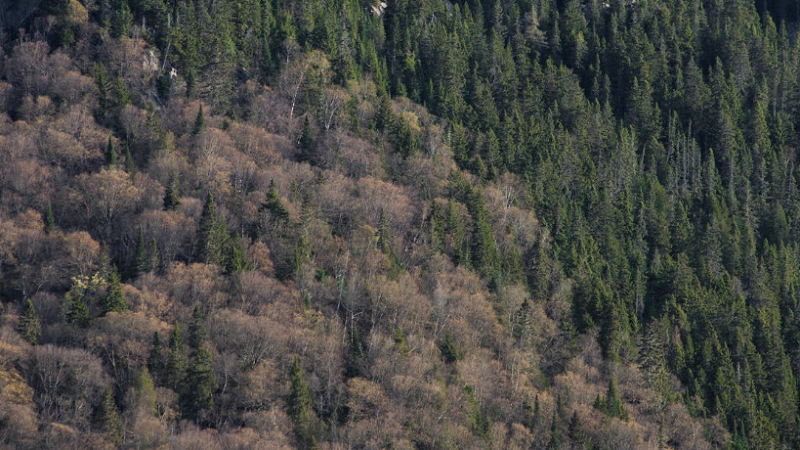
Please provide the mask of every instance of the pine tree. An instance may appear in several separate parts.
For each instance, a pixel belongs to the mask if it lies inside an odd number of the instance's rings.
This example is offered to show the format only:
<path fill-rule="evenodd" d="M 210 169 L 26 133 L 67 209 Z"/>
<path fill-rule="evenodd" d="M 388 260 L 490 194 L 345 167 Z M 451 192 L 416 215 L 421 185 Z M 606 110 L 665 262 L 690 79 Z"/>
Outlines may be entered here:
<path fill-rule="evenodd" d="M 98 416 L 102 432 L 106 434 L 111 442 L 117 445 L 121 445 L 123 433 L 122 422 L 119 416 L 118 410 L 113 395 L 111 387 L 107 387 L 104 394 L 103 401 L 100 406 Z"/>
<path fill-rule="evenodd" d="M 106 162 L 108 166 L 113 168 L 118 165 L 118 160 L 117 155 L 113 141 L 111 136 L 109 136 L 107 144 L 106 153 Z"/>
<path fill-rule="evenodd" d="M 207 423 L 213 410 L 214 404 L 214 395 L 218 387 L 218 383 L 214 369 L 214 365 L 211 353 L 203 342 L 200 347 L 193 350 L 193 355 L 186 373 L 185 384 L 180 397 L 181 407 L 184 416 L 191 419 L 200 424 Z"/>
<path fill-rule="evenodd" d="M 187 360 L 185 345 L 181 332 L 180 326 L 175 322 L 169 340 L 169 346 L 166 370 L 166 378 L 167 386 L 176 391 L 186 378 Z"/>
<path fill-rule="evenodd" d="M 198 113 L 196 117 L 192 133 L 195 136 L 200 134 L 206 129 L 206 125 L 202 103 L 199 108 Z"/>
<path fill-rule="evenodd" d="M 547 446 L 547 450 L 559 450 L 560 444 L 560 434 L 558 422 L 558 415 L 554 411 L 551 426 L 551 434 L 550 439 Z"/>
<path fill-rule="evenodd" d="M 455 342 L 452 337 L 448 330 L 445 334 L 445 338 L 442 342 L 439 347 L 445 362 L 450 364 L 462 359 L 464 355 L 462 351 Z"/>
<path fill-rule="evenodd" d="M 274 180 L 271 180 L 267 194 L 267 200 L 262 204 L 261 208 L 270 212 L 273 220 L 278 222 L 287 223 L 289 219 L 289 213 L 283 204 L 278 193 Z"/>
<path fill-rule="evenodd" d="M 226 265 L 226 269 L 228 273 L 242 272 L 251 269 L 252 267 L 249 261 L 248 261 L 241 236 L 237 233 L 232 233 L 229 242 L 229 246 L 227 250 Z"/>
<path fill-rule="evenodd" d="M 55 220 L 51 205 L 52 204 L 48 203 L 48 207 L 44 219 L 44 229 L 47 234 L 50 234 L 55 228 Z"/>
<path fill-rule="evenodd" d="M 198 234 L 196 254 L 197 259 L 208 264 L 223 264 L 225 260 L 225 252 L 228 236 L 227 227 L 222 219 L 219 217 L 213 195 L 210 191 L 208 191 L 206 201 L 202 211 L 198 229 Z"/>
<path fill-rule="evenodd" d="M 93 319 L 83 293 L 77 288 L 73 287 L 66 295 L 66 299 L 68 303 L 66 318 L 69 323 L 73 323 L 82 328 L 87 328 L 91 326 Z"/>
<path fill-rule="evenodd" d="M 295 434 L 298 445 L 301 449 L 311 449 L 314 440 L 313 431 L 314 413 L 312 407 L 312 397 L 304 378 L 303 372 L 299 364 L 299 360 L 295 357 L 290 373 L 290 379 L 291 387 L 286 402 L 289 417 L 293 420 Z"/>
<path fill-rule="evenodd" d="M 130 151 L 130 147 L 126 144 L 124 144 L 125 150 L 125 171 L 132 179 L 135 175 L 136 171 L 136 167 L 135 162 L 132 155 Z"/>
<path fill-rule="evenodd" d="M 361 372 L 361 363 L 363 356 L 363 348 L 358 329 L 355 325 L 351 325 L 350 349 L 350 353 L 348 356 L 346 371 L 345 375 L 349 378 L 351 378 L 359 376 Z"/>
<path fill-rule="evenodd" d="M 314 164 L 317 162 L 316 145 L 313 129 L 309 120 L 308 116 L 306 116 L 304 122 L 299 143 L 299 148 L 298 161 L 307 162 Z"/>
<path fill-rule="evenodd" d="M 144 234 L 142 226 L 140 226 L 138 235 L 136 248 L 134 256 L 133 269 L 132 273 L 133 277 L 137 277 L 149 272 L 150 272 L 150 259 L 146 247 Z"/>
<path fill-rule="evenodd" d="M 135 394 L 135 398 L 133 403 L 137 409 L 150 415 L 155 415 L 157 411 L 155 385 L 154 381 L 147 366 L 144 366 L 139 373 L 134 384 Z"/>
<path fill-rule="evenodd" d="M 26 341 L 33 345 L 37 345 L 42 333 L 40 318 L 31 300 L 29 298 L 26 302 L 24 311 L 19 320 L 18 331 Z"/>
<path fill-rule="evenodd" d="M 119 274 L 117 268 L 114 267 L 110 275 L 108 282 L 109 283 L 107 292 L 101 304 L 102 310 L 102 315 L 106 315 L 110 312 L 124 312 L 128 307 L 124 297 Z"/>
<path fill-rule="evenodd" d="M 166 189 L 163 201 L 164 206 L 165 210 L 172 211 L 177 210 L 180 204 L 179 181 L 177 172 L 173 171 L 171 175 L 170 180 Z"/>

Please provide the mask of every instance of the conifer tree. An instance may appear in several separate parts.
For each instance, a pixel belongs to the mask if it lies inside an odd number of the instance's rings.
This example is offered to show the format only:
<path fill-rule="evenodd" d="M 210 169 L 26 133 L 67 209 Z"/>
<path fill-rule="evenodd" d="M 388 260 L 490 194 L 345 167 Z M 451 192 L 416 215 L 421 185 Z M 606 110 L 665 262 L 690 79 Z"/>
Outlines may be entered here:
<path fill-rule="evenodd" d="M 143 366 L 134 383 L 135 395 L 134 404 L 136 408 L 150 415 L 155 415 L 157 411 L 155 385 L 154 381 L 147 366 Z"/>
<path fill-rule="evenodd" d="M 192 353 L 186 373 L 185 384 L 180 397 L 181 405 L 184 416 L 189 418 L 200 424 L 205 423 L 209 418 L 212 412 L 214 404 L 214 395 L 218 386 L 212 356 L 206 344 L 205 317 L 198 306 L 194 309 L 192 322 L 190 329 L 189 343 Z"/>
<path fill-rule="evenodd" d="M 163 202 L 165 210 L 172 211 L 177 210 L 180 204 L 179 181 L 177 172 L 173 172 L 170 177 L 170 180 L 167 186 L 164 197 Z"/>
<path fill-rule="evenodd" d="M 202 104 L 201 104 L 198 111 L 195 121 L 192 133 L 195 136 L 200 134 L 206 129 L 206 124 Z"/>
<path fill-rule="evenodd" d="M 99 415 L 100 428 L 108 437 L 111 442 L 117 445 L 122 443 L 123 430 L 116 403 L 114 399 L 111 387 L 107 387 L 104 394 L 103 401 L 100 406 Z"/>
<path fill-rule="evenodd" d="M 25 304 L 25 309 L 19 320 L 18 331 L 26 341 L 33 345 L 37 345 L 42 333 L 40 319 L 35 307 L 30 299 L 28 299 Z"/>
<path fill-rule="evenodd" d="M 463 358 L 463 352 L 455 342 L 452 337 L 449 331 L 445 332 L 445 337 L 439 347 L 445 362 L 448 363 L 453 363 Z"/>
<path fill-rule="evenodd" d="M 132 276 L 137 277 L 149 272 L 151 270 L 150 265 L 150 258 L 149 258 L 145 242 L 143 227 L 140 226 L 137 240 L 136 251 L 135 249 Z"/>
<path fill-rule="evenodd" d="M 166 370 L 166 378 L 167 386 L 176 391 L 186 377 L 187 361 L 186 349 L 179 324 L 175 322 L 169 340 L 169 346 Z"/>
<path fill-rule="evenodd" d="M 124 144 L 125 150 L 125 171 L 129 176 L 133 178 L 135 174 L 136 170 L 135 162 L 131 153 L 129 145 Z"/>
<path fill-rule="evenodd" d="M 109 136 L 107 144 L 106 153 L 106 162 L 109 167 L 116 167 L 118 164 L 118 160 L 117 155 L 113 141 L 111 136 Z"/>
<path fill-rule="evenodd" d="M 314 165 L 317 161 L 316 145 L 313 128 L 307 115 L 304 120 L 303 126 L 299 143 L 299 149 L 298 160 L 304 162 L 308 162 Z"/>
<path fill-rule="evenodd" d="M 288 211 L 283 204 L 278 193 L 274 180 L 271 180 L 267 194 L 267 200 L 262 204 L 261 208 L 270 212 L 274 221 L 278 221 L 283 223 L 287 223 L 289 219 L 289 215 Z"/>
<path fill-rule="evenodd" d="M 295 435 L 298 445 L 302 449 L 311 449 L 314 440 L 313 431 L 314 413 L 312 407 L 312 397 L 304 378 L 303 372 L 299 364 L 299 360 L 295 358 L 289 375 L 291 386 L 286 402 L 289 417 L 293 420 Z"/>
<path fill-rule="evenodd" d="M 53 213 L 51 204 L 48 202 L 48 207 L 44 217 L 44 229 L 47 234 L 50 234 L 55 228 L 55 218 Z"/>
<path fill-rule="evenodd" d="M 225 252 L 228 236 L 227 227 L 224 222 L 219 216 L 214 198 L 212 193 L 208 190 L 206 201 L 203 208 L 199 224 L 196 254 L 197 259 L 208 264 L 223 264 L 225 260 Z"/>
<path fill-rule="evenodd" d="M 227 250 L 226 265 L 226 269 L 228 273 L 242 272 L 250 269 L 251 265 L 247 258 L 242 239 L 238 233 L 232 233 L 229 239 L 229 245 Z"/>
<path fill-rule="evenodd" d="M 67 301 L 68 307 L 66 314 L 66 319 L 69 323 L 73 323 L 82 328 L 87 328 L 91 326 L 93 319 L 84 295 L 81 289 L 74 286 L 72 287 L 65 297 Z"/>
<path fill-rule="evenodd" d="M 348 356 L 346 372 L 346 376 L 350 378 L 356 377 L 360 375 L 361 371 L 360 365 L 363 357 L 363 347 L 359 335 L 358 328 L 354 325 L 351 326 L 350 348 L 350 352 Z"/>
<path fill-rule="evenodd" d="M 128 307 L 123 294 L 120 277 L 117 268 L 114 267 L 110 275 L 108 282 L 108 290 L 101 304 L 102 310 L 102 315 L 106 315 L 110 312 L 124 312 Z"/>
<path fill-rule="evenodd" d="M 558 419 L 558 414 L 554 411 L 552 420 L 551 425 L 551 432 L 550 439 L 547 445 L 547 450 L 559 450 L 560 446 L 560 435 Z"/>

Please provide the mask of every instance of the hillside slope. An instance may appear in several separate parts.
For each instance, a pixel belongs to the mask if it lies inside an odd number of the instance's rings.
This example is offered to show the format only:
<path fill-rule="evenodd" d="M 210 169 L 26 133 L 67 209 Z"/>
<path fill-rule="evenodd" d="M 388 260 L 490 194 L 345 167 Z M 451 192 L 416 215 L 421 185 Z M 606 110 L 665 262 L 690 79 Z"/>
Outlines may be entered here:
<path fill-rule="evenodd" d="M 419 0 L 344 0 L 40 0 L 1 5 L 0 101 L 0 448 L 317 449 L 786 449 L 800 446 L 798 379 L 800 375 L 800 199 L 797 164 L 800 91 L 799 11 L 791 1 Z"/>

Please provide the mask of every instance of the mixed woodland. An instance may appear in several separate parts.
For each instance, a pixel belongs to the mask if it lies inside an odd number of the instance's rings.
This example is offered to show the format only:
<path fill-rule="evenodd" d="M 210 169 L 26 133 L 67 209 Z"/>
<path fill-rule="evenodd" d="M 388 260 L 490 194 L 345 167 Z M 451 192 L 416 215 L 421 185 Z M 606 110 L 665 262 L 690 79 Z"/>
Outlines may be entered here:
<path fill-rule="evenodd" d="M 787 0 L 71 0 L 11 0 L 0 5 L 0 449 L 322 450 L 369 449 L 425 450 L 788 449 L 800 446 L 800 38 L 800 2 Z"/>

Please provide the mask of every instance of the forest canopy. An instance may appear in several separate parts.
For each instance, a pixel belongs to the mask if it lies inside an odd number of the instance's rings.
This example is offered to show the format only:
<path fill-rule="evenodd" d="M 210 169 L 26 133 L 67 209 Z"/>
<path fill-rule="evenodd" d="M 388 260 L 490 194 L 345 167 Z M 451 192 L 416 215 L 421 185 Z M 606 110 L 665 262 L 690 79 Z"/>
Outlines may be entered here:
<path fill-rule="evenodd" d="M 18 0 L 0 5 L 0 449 L 530 449 L 788 449 L 800 446 L 800 170 L 797 165 L 800 142 L 800 2 L 788 0 Z"/>

